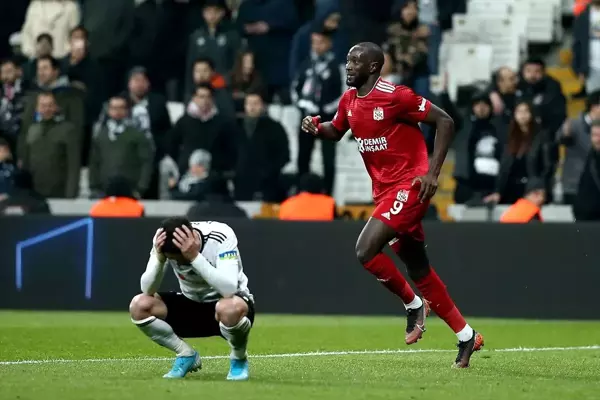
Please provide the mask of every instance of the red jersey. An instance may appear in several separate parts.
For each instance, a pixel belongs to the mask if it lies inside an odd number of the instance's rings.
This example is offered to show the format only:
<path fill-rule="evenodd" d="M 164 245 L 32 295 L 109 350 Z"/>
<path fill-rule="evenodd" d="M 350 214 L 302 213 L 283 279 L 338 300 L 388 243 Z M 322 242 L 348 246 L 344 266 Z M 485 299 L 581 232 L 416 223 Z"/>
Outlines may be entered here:
<path fill-rule="evenodd" d="M 431 103 L 426 99 L 417 95 L 408 87 L 395 85 L 380 78 L 370 92 L 364 96 L 359 96 L 355 87 L 347 90 L 340 100 L 337 112 L 331 123 L 338 131 L 345 132 L 350 128 L 355 139 L 367 170 L 372 180 L 373 196 L 375 204 L 389 196 L 395 196 L 399 189 L 409 189 L 415 177 L 425 175 L 428 171 L 428 156 L 424 136 L 417 124 L 425 119 L 431 107 Z"/>

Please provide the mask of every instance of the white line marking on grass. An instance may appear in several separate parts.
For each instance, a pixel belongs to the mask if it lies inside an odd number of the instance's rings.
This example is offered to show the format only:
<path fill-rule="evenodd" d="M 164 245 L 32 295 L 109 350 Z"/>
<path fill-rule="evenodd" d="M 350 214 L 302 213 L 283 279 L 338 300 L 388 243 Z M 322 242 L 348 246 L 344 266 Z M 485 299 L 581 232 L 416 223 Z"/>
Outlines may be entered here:
<path fill-rule="evenodd" d="M 400 349 L 398 350 L 374 350 L 352 351 L 326 351 L 294 353 L 272 354 L 265 354 L 251 355 L 250 358 L 255 359 L 286 358 L 311 357 L 337 356 L 356 355 L 379 355 L 402 354 L 425 353 L 444 353 L 453 352 L 456 350 L 444 349 Z M 90 359 L 57 359 L 35 360 L 0 361 L 0 366 L 39 364 L 83 363 L 139 362 L 142 361 L 169 361 L 174 359 L 171 357 L 137 357 L 133 358 L 112 358 Z M 589 346 L 565 347 L 552 347 L 530 348 L 525 347 L 515 348 L 507 348 L 484 350 L 482 351 L 487 353 L 502 352 L 542 352 L 565 351 L 600 350 L 600 345 L 591 345 Z M 202 358 L 206 360 L 215 359 L 228 359 L 228 356 L 203 356 Z"/>

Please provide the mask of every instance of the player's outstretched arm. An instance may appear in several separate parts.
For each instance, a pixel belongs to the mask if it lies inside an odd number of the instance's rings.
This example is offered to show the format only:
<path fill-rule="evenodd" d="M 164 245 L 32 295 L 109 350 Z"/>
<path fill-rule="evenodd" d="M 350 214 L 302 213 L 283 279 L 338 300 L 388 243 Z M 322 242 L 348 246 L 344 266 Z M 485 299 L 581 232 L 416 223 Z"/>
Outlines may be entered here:
<path fill-rule="evenodd" d="M 320 116 L 312 117 L 308 116 L 303 119 L 301 127 L 303 131 L 327 140 L 336 141 L 340 141 L 343 137 L 345 133 L 340 131 L 330 122 L 320 122 Z"/>

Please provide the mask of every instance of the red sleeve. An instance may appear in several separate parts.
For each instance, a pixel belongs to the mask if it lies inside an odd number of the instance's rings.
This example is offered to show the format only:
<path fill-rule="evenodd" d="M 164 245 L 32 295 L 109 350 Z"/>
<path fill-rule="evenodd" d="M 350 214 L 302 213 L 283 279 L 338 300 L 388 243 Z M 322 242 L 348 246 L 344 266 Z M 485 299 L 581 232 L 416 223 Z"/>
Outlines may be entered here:
<path fill-rule="evenodd" d="M 334 127 L 340 132 L 347 132 L 350 128 L 349 123 L 347 117 L 347 92 L 345 92 L 340 99 L 338 106 L 338 109 L 334 117 L 331 122 Z"/>
<path fill-rule="evenodd" d="M 402 86 L 398 86 L 394 92 L 394 96 L 395 110 L 399 118 L 417 123 L 424 121 L 428 114 L 431 107 L 431 102 L 425 98 L 416 94 L 414 91 L 407 87 Z"/>

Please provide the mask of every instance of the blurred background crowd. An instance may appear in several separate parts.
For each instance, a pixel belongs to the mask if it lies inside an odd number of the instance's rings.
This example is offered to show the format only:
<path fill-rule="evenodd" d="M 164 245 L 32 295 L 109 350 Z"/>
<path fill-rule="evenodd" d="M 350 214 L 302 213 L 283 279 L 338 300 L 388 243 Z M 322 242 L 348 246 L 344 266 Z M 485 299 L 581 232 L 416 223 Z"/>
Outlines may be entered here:
<path fill-rule="evenodd" d="M 458 133 L 445 175 L 441 177 L 439 198 L 432 208 L 432 218 L 447 218 L 450 203 L 472 208 L 515 204 L 517 215 L 537 215 L 545 204 L 568 204 L 577 220 L 600 220 L 600 1 L 547 1 L 574 10 L 575 16 L 559 20 L 569 33 L 546 41 L 543 46 L 517 45 L 517 63 L 495 64 L 502 35 L 484 37 L 493 44 L 467 39 L 466 59 L 444 56 L 450 42 L 455 56 L 466 42 L 452 42 L 484 1 L 472 0 L 176 0 L 19 0 L 0 3 L 0 211 L 7 214 L 16 209 L 29 213 L 50 211 L 45 199 L 110 199 L 91 210 L 99 216 L 114 213 L 115 198 L 122 199 L 117 208 L 135 216 L 144 212 L 139 200 L 187 201 L 199 204 L 209 201 L 217 207 L 228 204 L 222 215 L 235 216 L 239 211 L 232 202 L 283 203 L 281 215 L 327 219 L 336 218 L 335 204 L 369 203 L 370 183 L 348 171 L 363 168 L 359 156 L 348 156 L 347 146 L 354 146 L 351 134 L 340 143 L 322 142 L 298 130 L 301 116 L 321 115 L 324 121 L 332 118 L 345 87 L 345 57 L 350 45 L 363 41 L 379 42 L 385 51 L 384 80 L 409 86 L 447 110 L 455 120 Z M 457 79 L 466 64 L 484 79 Z M 433 147 L 433 132 L 423 126 L 429 149 Z M 517 0 L 496 0 L 493 5 L 512 4 Z M 478 61 L 491 48 L 490 60 Z"/>

